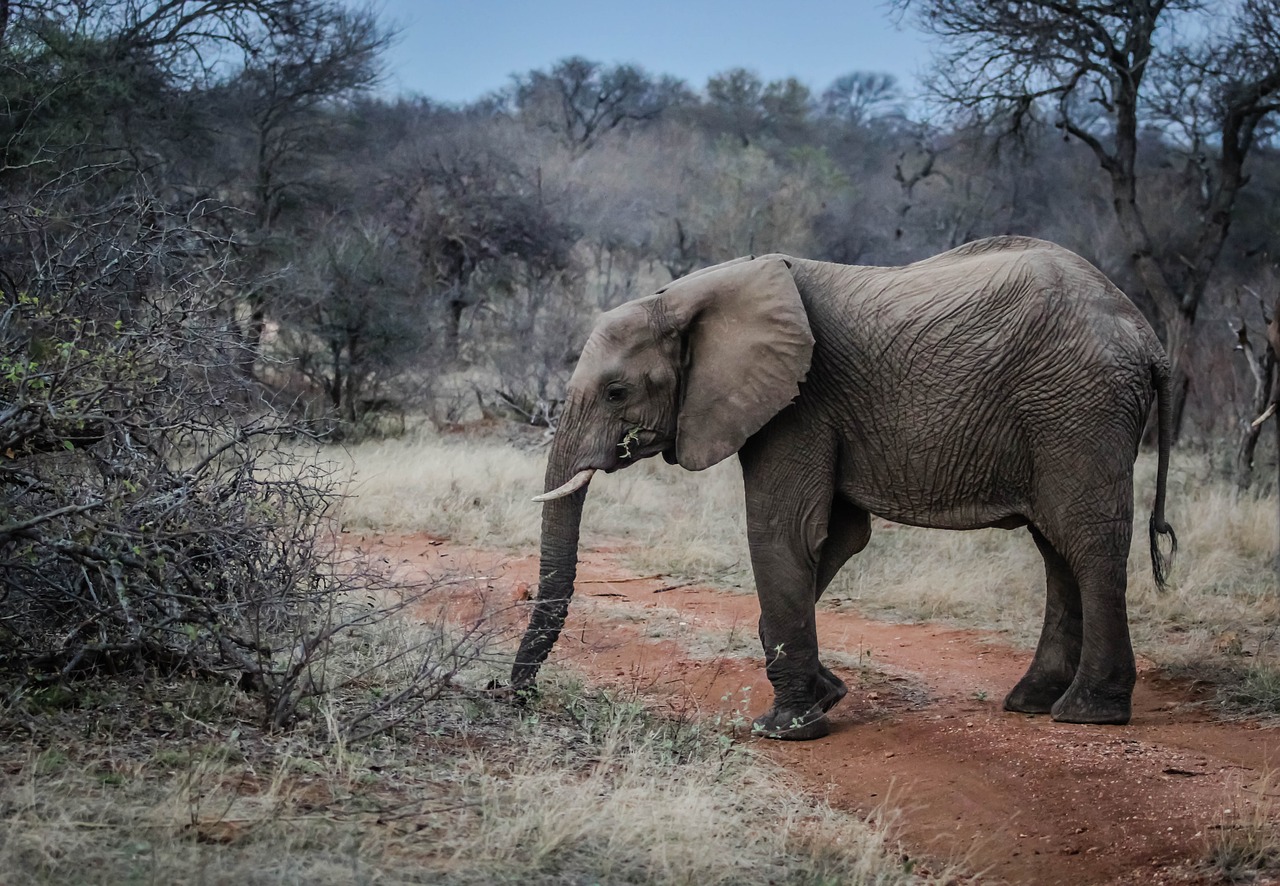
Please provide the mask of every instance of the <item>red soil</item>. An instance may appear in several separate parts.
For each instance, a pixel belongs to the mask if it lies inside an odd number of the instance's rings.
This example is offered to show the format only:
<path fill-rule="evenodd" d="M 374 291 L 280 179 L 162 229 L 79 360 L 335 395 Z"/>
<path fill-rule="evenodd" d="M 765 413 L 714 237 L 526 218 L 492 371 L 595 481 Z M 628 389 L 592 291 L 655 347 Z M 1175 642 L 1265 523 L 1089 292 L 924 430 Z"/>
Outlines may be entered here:
<path fill-rule="evenodd" d="M 997 635 L 930 624 L 894 624 L 820 606 L 818 618 L 820 649 L 867 665 L 853 668 L 827 658 L 828 665 L 850 685 L 849 695 L 831 712 L 832 734 L 822 740 L 796 743 L 755 740 L 755 746 L 790 771 L 804 788 L 845 810 L 866 813 L 882 805 L 901 810 L 901 841 L 915 855 L 959 861 L 983 883 L 1058 884 L 1213 883 L 1196 869 L 1208 845 L 1252 807 L 1271 767 L 1280 766 L 1280 732 L 1249 723 L 1217 721 L 1192 687 L 1162 679 L 1153 667 L 1140 661 L 1133 720 L 1128 727 L 1075 726 L 1001 711 L 1001 699 L 1029 664 L 1030 651 L 1010 648 Z M 698 635 L 754 637 L 758 608 L 753 596 L 691 586 L 670 588 L 671 579 L 631 575 L 613 550 L 584 551 L 574 605 L 551 662 L 580 670 L 595 685 L 627 685 L 658 707 L 698 716 L 757 714 L 772 698 L 757 649 L 748 657 L 693 651 L 685 646 Z M 373 543 L 411 572 L 475 576 L 453 587 L 473 604 L 507 612 L 517 632 L 524 622 L 521 600 L 536 583 L 537 556 L 514 558 L 417 536 Z M 682 627 L 655 631 L 644 610 L 677 610 Z"/>

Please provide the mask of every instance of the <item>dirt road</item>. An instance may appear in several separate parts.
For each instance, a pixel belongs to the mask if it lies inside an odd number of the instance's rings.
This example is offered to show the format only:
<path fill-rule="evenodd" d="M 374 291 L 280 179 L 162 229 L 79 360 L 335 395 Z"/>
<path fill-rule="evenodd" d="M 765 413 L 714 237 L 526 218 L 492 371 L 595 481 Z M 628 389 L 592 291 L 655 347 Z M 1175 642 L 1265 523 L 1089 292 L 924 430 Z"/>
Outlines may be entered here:
<path fill-rule="evenodd" d="M 883 804 L 901 810 L 903 843 L 919 855 L 962 860 L 984 882 L 1030 884 L 1128 884 L 1213 882 L 1195 869 L 1210 842 L 1237 824 L 1280 761 L 1280 733 L 1248 723 L 1217 722 L 1190 687 L 1166 681 L 1140 660 L 1133 721 L 1128 727 L 1075 726 L 1001 711 L 1000 700 L 1029 664 L 1030 652 L 1007 647 L 994 635 L 927 624 L 894 624 L 865 618 L 852 611 L 819 608 L 818 631 L 825 662 L 851 686 L 849 696 L 831 713 L 833 734 L 819 741 L 796 743 L 758 741 L 756 746 L 786 767 L 809 790 L 845 810 L 867 812 Z M 755 639 L 755 597 L 691 586 L 671 587 L 671 579 L 630 575 L 615 551 L 584 552 L 576 600 L 552 660 L 582 671 L 594 684 L 621 684 L 638 690 L 655 705 L 701 716 L 755 714 L 772 699 Z M 476 576 L 457 591 L 494 609 L 519 600 L 536 581 L 537 557 L 512 558 L 419 537 L 382 540 L 382 550 L 414 572 Z"/>

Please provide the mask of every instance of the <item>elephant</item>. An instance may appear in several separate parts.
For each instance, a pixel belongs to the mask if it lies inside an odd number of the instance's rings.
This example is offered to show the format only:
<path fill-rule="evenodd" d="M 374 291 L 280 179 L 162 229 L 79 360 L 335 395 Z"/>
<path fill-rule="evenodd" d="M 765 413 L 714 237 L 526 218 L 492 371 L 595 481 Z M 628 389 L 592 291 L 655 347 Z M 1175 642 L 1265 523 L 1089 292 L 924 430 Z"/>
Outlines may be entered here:
<path fill-rule="evenodd" d="M 1133 467 L 1152 403 L 1157 403 L 1158 466 L 1149 537 L 1155 582 L 1162 588 L 1178 540 L 1164 516 L 1171 432 L 1170 362 L 1150 324 L 1124 293 L 1084 258 L 1047 241 L 1006 235 L 977 241 L 898 268 L 844 265 L 775 254 L 743 257 L 697 271 L 600 316 L 573 370 L 545 473 L 538 594 L 511 670 L 511 690 L 530 690 L 563 625 L 574 586 L 582 509 L 590 478 L 656 455 L 696 472 L 738 453 L 744 483 L 748 545 L 760 610 L 759 631 L 774 706 L 754 721 L 754 731 L 770 738 L 804 740 L 829 734 L 828 712 L 848 689 L 819 659 L 815 605 L 841 566 L 869 542 L 872 513 L 895 523 L 956 530 L 1027 527 L 1045 563 L 1046 601 L 1042 630 L 1028 670 L 1003 701 L 1008 711 L 1050 714 L 1056 722 L 1127 724 L 1136 673 L 1126 611 L 1126 566 L 1133 528 Z M 1158 535 L 1169 537 L 1169 554 L 1162 553 Z"/>

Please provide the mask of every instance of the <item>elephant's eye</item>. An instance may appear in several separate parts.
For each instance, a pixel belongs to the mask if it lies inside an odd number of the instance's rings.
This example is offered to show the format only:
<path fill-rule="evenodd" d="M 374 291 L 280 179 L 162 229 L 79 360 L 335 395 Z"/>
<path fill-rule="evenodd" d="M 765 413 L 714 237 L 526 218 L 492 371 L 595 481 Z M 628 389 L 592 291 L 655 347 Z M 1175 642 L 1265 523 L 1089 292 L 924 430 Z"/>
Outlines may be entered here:
<path fill-rule="evenodd" d="M 604 396 L 607 402 L 615 404 L 622 402 L 626 398 L 627 392 L 625 386 L 615 383 L 606 387 Z"/>

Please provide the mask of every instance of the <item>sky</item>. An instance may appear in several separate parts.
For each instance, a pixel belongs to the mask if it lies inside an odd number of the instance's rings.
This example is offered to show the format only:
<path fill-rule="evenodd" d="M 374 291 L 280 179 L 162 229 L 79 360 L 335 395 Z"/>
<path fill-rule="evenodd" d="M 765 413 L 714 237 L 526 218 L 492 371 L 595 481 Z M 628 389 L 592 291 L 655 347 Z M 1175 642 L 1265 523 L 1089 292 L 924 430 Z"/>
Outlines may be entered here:
<path fill-rule="evenodd" d="M 386 56 L 385 93 L 423 96 L 440 102 L 464 103 L 510 84 L 510 75 L 548 67 L 571 54 L 608 64 L 636 63 L 653 75 L 674 74 L 699 90 L 711 75 L 736 67 L 750 68 L 767 81 L 794 75 L 818 94 L 840 75 L 854 71 L 886 72 L 896 76 L 904 92 L 912 91 L 928 63 L 930 45 L 922 34 L 906 25 L 898 26 L 889 7 L 879 0 L 555 0 L 376 0 L 384 21 L 397 27 L 401 34 Z"/>

